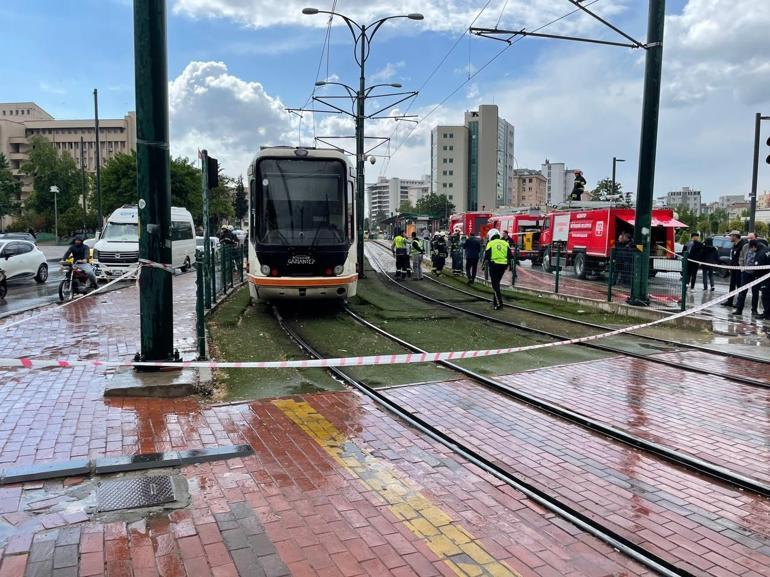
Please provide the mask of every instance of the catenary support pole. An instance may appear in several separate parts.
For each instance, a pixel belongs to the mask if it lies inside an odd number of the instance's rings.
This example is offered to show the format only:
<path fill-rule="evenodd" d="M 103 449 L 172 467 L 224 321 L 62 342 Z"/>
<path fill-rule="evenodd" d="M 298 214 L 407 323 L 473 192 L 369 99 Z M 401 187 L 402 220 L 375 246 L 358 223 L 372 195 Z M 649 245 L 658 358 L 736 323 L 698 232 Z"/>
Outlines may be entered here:
<path fill-rule="evenodd" d="M 365 278 L 364 253 L 364 201 L 365 191 L 364 174 L 365 170 L 364 143 L 365 136 L 364 132 L 365 96 L 365 64 L 367 43 L 366 26 L 362 26 L 359 38 L 360 48 L 360 69 L 359 90 L 357 96 L 356 135 L 356 200 L 355 205 L 358 271 L 359 278 Z"/>
<path fill-rule="evenodd" d="M 761 113 L 756 113 L 755 118 L 755 132 L 753 158 L 752 177 L 751 191 L 749 201 L 750 199 L 749 217 L 748 232 L 754 232 L 755 226 L 757 190 L 758 176 L 759 154 L 760 142 L 761 122 L 762 118 Z"/>
<path fill-rule="evenodd" d="M 139 240 L 140 258 L 153 262 L 171 264 L 170 211 L 171 199 L 170 186 L 167 53 L 166 40 L 166 0 L 134 0 L 134 28 L 137 140 L 137 183 L 139 202 Z M 173 311 L 172 274 L 160 268 L 142 267 L 139 281 L 140 297 L 141 361 L 168 360 L 174 358 L 173 341 Z"/>
<path fill-rule="evenodd" d="M 103 223 L 102 203 L 101 194 L 101 166 L 100 168 L 101 160 L 99 125 L 98 100 L 98 92 L 96 87 L 93 92 L 94 100 L 95 128 L 95 152 L 96 174 L 96 188 L 97 210 L 97 228 L 101 230 Z"/>
<path fill-rule="evenodd" d="M 86 234 L 87 226 L 87 205 L 86 194 L 87 196 L 84 157 L 84 140 L 82 136 L 80 138 L 80 158 L 81 180 L 82 209 L 83 215 L 83 234 Z M 97 232 L 100 232 L 97 226 Z"/>
<path fill-rule="evenodd" d="M 638 274 L 633 277 L 630 303 L 636 305 L 649 305 L 648 286 L 651 228 L 658 124 L 660 101 L 665 11 L 665 0 L 649 0 L 648 26 L 643 104 L 639 159 L 636 210 L 633 240 L 635 250 L 640 256 L 641 260 Z"/>
<path fill-rule="evenodd" d="M 208 280 L 213 270 L 213 265 L 210 250 L 211 246 L 210 235 L 209 210 L 208 151 L 203 149 L 200 154 L 201 159 L 203 211 L 202 212 L 204 235 L 203 258 L 204 281 L 205 287 L 204 296 L 205 308 L 211 308 L 211 286 Z"/>

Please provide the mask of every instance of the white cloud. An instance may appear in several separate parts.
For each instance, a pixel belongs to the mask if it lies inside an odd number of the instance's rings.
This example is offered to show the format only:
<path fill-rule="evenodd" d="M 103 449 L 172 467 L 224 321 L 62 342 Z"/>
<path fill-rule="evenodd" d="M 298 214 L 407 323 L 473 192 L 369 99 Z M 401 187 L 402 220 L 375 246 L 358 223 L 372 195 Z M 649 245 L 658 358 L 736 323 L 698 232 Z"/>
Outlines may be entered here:
<path fill-rule="evenodd" d="M 211 154 L 219 159 L 227 174 L 234 175 L 245 172 L 249 162 L 258 150 L 260 145 L 294 143 L 297 137 L 296 123 L 284 109 L 280 100 L 268 94 L 260 83 L 246 81 L 230 74 L 225 64 L 221 62 L 190 62 L 178 77 L 170 82 L 169 91 L 172 154 L 196 158 L 198 149 L 207 148 Z"/>
<path fill-rule="evenodd" d="M 302 9 L 309 5 L 326 10 L 331 7 L 329 0 L 286 0 L 278 4 L 272 0 L 174 0 L 172 8 L 174 13 L 194 18 L 225 18 L 253 28 L 264 28 L 272 26 L 299 26 L 322 27 L 327 25 L 328 15 L 302 15 Z M 425 18 L 421 24 L 407 23 L 404 19 L 387 24 L 402 30 L 417 30 L 421 28 L 437 31 L 455 31 L 465 29 L 478 13 L 481 3 L 475 0 L 368 0 L 352 2 L 339 3 L 336 10 L 361 23 L 367 23 L 386 16 L 416 12 L 422 13 Z M 500 0 L 489 7 L 475 24 L 482 27 L 495 27 L 505 3 L 505 11 L 500 19 L 500 26 L 532 27 L 562 16 L 570 11 L 571 7 L 567 2 L 555 2 L 551 0 L 512 0 L 506 3 Z M 554 29 L 574 31 L 579 28 L 585 30 L 586 22 L 596 22 L 584 15 L 577 15 L 572 18 L 561 21 Z M 603 16 L 612 16 L 622 11 L 629 0 L 607 0 L 595 7 Z M 345 26 L 338 17 L 333 23 L 337 26 Z"/>
<path fill-rule="evenodd" d="M 405 61 L 394 62 L 396 63 L 389 62 L 381 69 L 369 75 L 369 83 L 384 83 L 392 81 L 396 76 L 399 70 L 403 69 L 405 66 Z"/>

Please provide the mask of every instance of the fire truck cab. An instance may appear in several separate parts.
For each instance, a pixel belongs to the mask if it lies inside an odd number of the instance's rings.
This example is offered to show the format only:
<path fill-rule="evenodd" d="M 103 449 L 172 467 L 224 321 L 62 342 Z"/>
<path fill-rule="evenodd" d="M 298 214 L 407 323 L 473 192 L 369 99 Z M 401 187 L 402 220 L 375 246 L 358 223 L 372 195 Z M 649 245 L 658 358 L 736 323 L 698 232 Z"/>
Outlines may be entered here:
<path fill-rule="evenodd" d="M 477 231 L 481 237 L 485 236 L 487 232 L 491 227 L 489 221 L 493 216 L 491 212 L 470 211 L 451 215 L 449 222 L 449 233 L 453 234 L 458 231 L 461 235 L 467 236 Z"/>
<path fill-rule="evenodd" d="M 607 270 L 611 252 L 621 234 L 625 232 L 633 234 L 635 218 L 635 208 L 605 207 L 554 211 L 544 216 L 540 238 L 542 267 L 547 272 L 552 271 L 557 253 L 560 255 L 561 265 L 574 267 L 574 275 L 582 279 L 589 275 L 600 273 Z M 656 274 L 656 262 L 675 258 L 674 252 L 675 230 L 688 226 L 675 219 L 671 209 L 654 209 L 652 213 L 650 275 Z"/>
<path fill-rule="evenodd" d="M 490 227 L 496 228 L 501 231 L 507 231 L 518 246 L 518 257 L 519 261 L 530 260 L 536 266 L 541 264 L 542 249 L 540 239 L 544 216 L 539 213 L 520 213 L 518 214 L 500 215 L 490 218 Z"/>

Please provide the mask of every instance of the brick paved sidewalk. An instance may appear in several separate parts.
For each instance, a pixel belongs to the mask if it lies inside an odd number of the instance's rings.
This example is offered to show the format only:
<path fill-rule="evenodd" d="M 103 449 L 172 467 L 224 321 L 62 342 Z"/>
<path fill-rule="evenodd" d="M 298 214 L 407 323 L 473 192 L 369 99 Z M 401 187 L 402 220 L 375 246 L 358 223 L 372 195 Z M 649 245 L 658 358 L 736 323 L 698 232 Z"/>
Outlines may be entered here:
<path fill-rule="evenodd" d="M 498 377 L 500 381 L 536 397 L 548 400 L 639 436 L 712 462 L 751 477 L 770 483 L 770 425 L 766 418 L 768 405 L 768 389 L 733 382 L 723 378 L 702 375 L 627 357 L 613 358 L 546 368 Z M 672 360 L 681 359 L 698 366 L 705 366 L 701 355 L 721 361 L 722 357 L 687 352 L 661 355 Z"/>
<path fill-rule="evenodd" d="M 28 575 L 85 576 L 97 575 L 136 576 L 200 575 L 257 577 L 262 575 L 375 576 L 439 575 L 554 576 L 648 575 L 645 570 L 584 533 L 533 505 L 530 501 L 428 441 L 355 394 L 345 392 L 207 408 L 192 402 L 183 408 L 162 400 L 142 401 L 157 406 L 151 430 L 158 442 L 145 448 L 152 450 L 249 442 L 256 454 L 245 458 L 185 467 L 181 470 L 190 485 L 191 503 L 185 509 L 155 512 L 142 519 L 103 519 L 89 517 L 73 495 L 89 485 L 85 480 L 28 484 L 0 489 L 5 510 L 0 536 L 6 541 L 0 571 L 2 577 Z"/>
<path fill-rule="evenodd" d="M 416 412 L 433 425 L 463 440 L 480 453 L 548 491 L 583 513 L 600 519 L 622 535 L 695 575 L 761 577 L 770 565 L 770 501 L 723 485 L 717 484 L 656 460 L 642 453 L 512 401 L 474 384 L 464 381 L 389 389 L 388 396 Z"/>

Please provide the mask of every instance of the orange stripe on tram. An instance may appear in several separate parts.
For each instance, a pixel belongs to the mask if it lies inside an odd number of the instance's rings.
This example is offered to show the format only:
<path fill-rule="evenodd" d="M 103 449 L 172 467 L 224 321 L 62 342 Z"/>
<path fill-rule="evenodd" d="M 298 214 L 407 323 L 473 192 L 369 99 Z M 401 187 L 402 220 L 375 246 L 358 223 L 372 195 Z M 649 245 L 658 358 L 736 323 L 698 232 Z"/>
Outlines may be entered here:
<path fill-rule="evenodd" d="M 338 286 L 348 284 L 357 280 L 358 275 L 354 274 L 346 276 L 334 277 L 266 277 L 248 274 L 248 281 L 258 286 L 277 287 L 299 287 Z"/>

